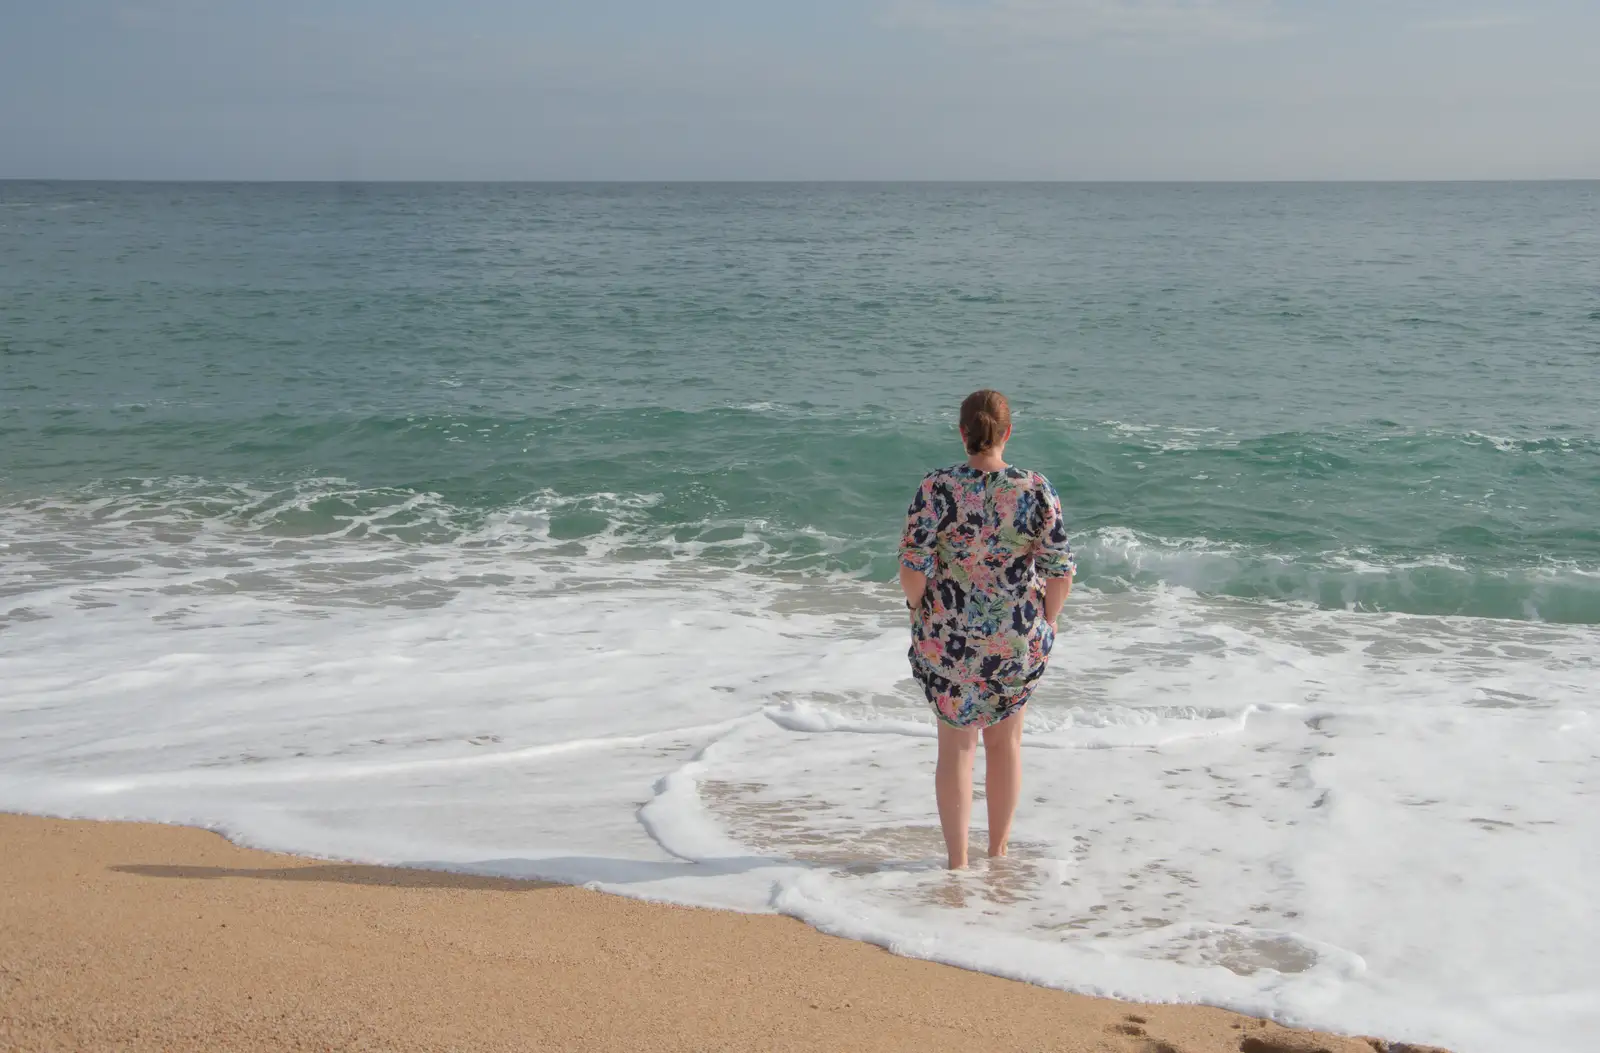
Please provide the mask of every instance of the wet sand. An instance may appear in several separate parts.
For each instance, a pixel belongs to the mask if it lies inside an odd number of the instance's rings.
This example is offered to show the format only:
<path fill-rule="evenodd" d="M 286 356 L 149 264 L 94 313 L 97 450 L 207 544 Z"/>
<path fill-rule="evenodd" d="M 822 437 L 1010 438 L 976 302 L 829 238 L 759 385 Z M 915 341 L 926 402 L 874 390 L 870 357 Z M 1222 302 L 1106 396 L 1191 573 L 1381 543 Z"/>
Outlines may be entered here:
<path fill-rule="evenodd" d="M 155 825 L 51 820 L 0 814 L 0 1049 L 21 1051 L 490 1050 L 698 1051 L 717 1050 L 915 1051 L 1047 1050 L 1059 1053 L 1406 1053 L 1420 1048 L 1299 1031 L 1205 1007 L 1139 1005 L 1072 995 L 893 955 L 873 946 L 825 936 L 792 919 L 655 905 L 572 887 L 308 860 L 238 848 L 208 831 Z"/>

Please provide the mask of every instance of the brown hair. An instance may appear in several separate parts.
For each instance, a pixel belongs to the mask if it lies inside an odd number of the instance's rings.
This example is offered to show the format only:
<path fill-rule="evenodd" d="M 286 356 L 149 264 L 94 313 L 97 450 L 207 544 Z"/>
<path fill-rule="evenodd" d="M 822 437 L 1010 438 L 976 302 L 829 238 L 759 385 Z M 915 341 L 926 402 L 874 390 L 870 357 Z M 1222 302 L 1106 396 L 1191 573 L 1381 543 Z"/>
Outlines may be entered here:
<path fill-rule="evenodd" d="M 1011 416 L 1007 400 L 1000 392 L 989 389 L 981 389 L 967 396 L 960 408 L 960 424 L 967 451 L 970 455 L 975 455 L 1004 442 L 1011 425 Z"/>

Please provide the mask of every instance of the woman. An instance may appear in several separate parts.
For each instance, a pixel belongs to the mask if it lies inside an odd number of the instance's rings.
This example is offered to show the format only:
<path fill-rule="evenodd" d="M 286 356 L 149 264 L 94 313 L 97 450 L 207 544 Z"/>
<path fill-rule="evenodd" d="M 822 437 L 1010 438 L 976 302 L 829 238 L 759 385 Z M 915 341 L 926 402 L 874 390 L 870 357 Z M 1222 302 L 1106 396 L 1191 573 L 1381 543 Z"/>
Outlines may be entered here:
<path fill-rule="evenodd" d="M 1055 622 L 1069 593 L 1075 568 L 1056 492 L 1044 475 L 1007 465 L 1003 452 L 1012 432 L 1009 407 L 1003 394 L 985 389 L 970 394 L 961 405 L 960 431 L 968 456 L 967 462 L 927 474 L 912 501 L 900 549 L 900 580 L 912 617 L 911 667 L 939 721 L 936 797 L 951 870 L 966 867 L 974 756 L 980 731 L 986 752 L 986 788 L 990 857 L 1004 856 L 1020 790 L 1022 712 L 1047 663 L 1056 636 Z"/>

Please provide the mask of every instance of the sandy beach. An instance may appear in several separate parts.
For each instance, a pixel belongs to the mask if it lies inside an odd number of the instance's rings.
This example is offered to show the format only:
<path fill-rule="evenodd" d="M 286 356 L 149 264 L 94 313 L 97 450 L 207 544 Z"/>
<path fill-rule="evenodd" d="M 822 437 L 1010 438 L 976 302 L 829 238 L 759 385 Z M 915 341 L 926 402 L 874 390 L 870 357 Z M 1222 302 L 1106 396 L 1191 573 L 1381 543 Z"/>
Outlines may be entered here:
<path fill-rule="evenodd" d="M 1403 1053 L 1418 1048 L 1298 1031 L 1205 1007 L 1139 1005 L 1067 994 L 892 955 L 879 948 L 823 935 L 791 919 L 648 904 L 578 888 L 420 871 L 329 863 L 242 849 L 207 831 L 167 826 L 0 817 L 0 1048 L 17 1051 L 218 1050 L 1035 1050 L 1134 1053 Z"/>

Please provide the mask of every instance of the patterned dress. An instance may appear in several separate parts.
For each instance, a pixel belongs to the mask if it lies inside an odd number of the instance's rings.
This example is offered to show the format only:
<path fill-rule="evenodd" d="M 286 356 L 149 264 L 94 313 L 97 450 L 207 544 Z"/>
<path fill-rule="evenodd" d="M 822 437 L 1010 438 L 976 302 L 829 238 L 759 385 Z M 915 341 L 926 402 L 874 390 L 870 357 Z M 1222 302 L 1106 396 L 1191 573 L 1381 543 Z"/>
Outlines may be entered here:
<path fill-rule="evenodd" d="M 1057 494 L 1044 475 L 1012 467 L 989 473 L 961 464 L 933 471 L 924 478 L 910 506 L 900 548 L 901 565 L 929 576 L 921 606 L 912 613 L 911 669 L 940 720 L 957 727 L 984 727 L 1005 719 L 1025 704 L 1046 667 L 1056 633 L 1044 617 L 1044 579 L 1068 576 L 1076 571 Z"/>

